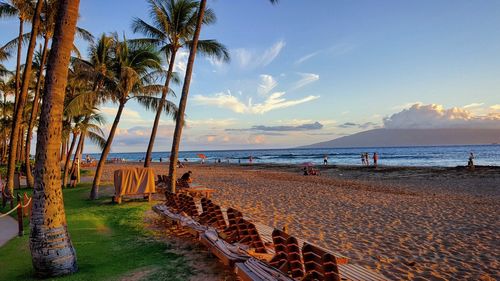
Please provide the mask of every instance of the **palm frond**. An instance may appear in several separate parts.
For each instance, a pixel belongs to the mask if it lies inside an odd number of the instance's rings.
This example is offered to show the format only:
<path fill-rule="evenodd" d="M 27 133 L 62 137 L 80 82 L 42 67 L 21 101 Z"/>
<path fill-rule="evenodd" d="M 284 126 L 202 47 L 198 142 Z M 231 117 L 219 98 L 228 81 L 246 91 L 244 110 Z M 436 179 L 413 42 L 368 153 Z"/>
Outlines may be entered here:
<path fill-rule="evenodd" d="M 90 43 L 93 43 L 94 41 L 94 37 L 90 32 L 85 29 L 80 27 L 76 27 L 76 31 L 75 35 L 76 35 L 82 39 Z"/>
<path fill-rule="evenodd" d="M 8 3 L 4 2 L 0 2 L 0 18 L 9 17 L 13 17 L 18 16 L 18 9 L 12 5 Z"/>
<path fill-rule="evenodd" d="M 155 112 L 158 111 L 159 106 L 161 101 L 161 98 L 157 97 L 145 96 L 135 96 L 136 101 L 141 105 L 147 110 L 150 110 Z M 178 108 L 176 104 L 168 100 L 166 100 L 163 107 L 162 111 L 168 116 L 172 117 L 174 121 L 177 115 Z"/>
<path fill-rule="evenodd" d="M 11 40 L 0 48 L 7 52 L 10 52 L 17 49 L 19 38 L 16 36 L 17 37 Z M 31 32 L 27 32 L 22 35 L 22 40 L 21 44 L 23 45 L 28 44 L 30 40 Z"/>
<path fill-rule="evenodd" d="M 200 54 L 219 60 L 225 62 L 229 62 L 230 60 L 230 56 L 229 52 L 225 46 L 217 41 L 212 39 L 213 40 L 199 40 L 198 43 L 197 49 Z M 189 49 L 192 45 L 190 40 L 188 43 Z"/>
<path fill-rule="evenodd" d="M 106 140 L 103 136 L 91 131 L 88 131 L 87 133 L 87 137 L 102 150 L 105 148 Z"/>

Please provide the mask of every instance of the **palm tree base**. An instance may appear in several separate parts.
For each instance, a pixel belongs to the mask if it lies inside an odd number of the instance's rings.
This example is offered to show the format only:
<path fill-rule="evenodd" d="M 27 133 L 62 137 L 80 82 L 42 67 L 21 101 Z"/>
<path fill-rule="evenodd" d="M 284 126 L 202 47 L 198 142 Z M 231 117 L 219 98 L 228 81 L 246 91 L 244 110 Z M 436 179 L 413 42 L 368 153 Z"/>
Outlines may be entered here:
<path fill-rule="evenodd" d="M 71 274 L 78 271 L 78 267 L 76 261 L 76 254 L 70 239 L 66 226 L 54 227 L 36 226 L 32 228 L 30 236 L 30 245 L 32 256 L 32 261 L 37 277 L 44 278 L 61 276 Z"/>

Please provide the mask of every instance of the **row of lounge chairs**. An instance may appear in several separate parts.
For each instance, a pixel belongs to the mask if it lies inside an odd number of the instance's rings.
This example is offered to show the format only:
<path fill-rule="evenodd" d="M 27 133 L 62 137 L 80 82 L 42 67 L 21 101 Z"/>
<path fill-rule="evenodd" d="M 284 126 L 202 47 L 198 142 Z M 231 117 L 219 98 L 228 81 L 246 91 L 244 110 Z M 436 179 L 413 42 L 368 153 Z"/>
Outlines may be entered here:
<path fill-rule="evenodd" d="M 317 280 L 321 281 L 360 280 L 387 280 L 384 276 L 370 271 L 358 265 L 350 264 L 347 258 L 309 243 L 297 239 L 281 230 L 274 229 L 271 234 L 272 242 L 267 242 L 261 235 L 256 225 L 245 218 L 242 213 L 235 209 L 228 207 L 225 218 L 222 208 L 206 198 L 201 198 L 201 213 L 193 197 L 186 195 L 166 192 L 166 203 L 154 206 L 153 210 L 172 223 L 183 229 L 182 231 L 195 236 L 225 265 L 232 268 L 241 280 Z"/>

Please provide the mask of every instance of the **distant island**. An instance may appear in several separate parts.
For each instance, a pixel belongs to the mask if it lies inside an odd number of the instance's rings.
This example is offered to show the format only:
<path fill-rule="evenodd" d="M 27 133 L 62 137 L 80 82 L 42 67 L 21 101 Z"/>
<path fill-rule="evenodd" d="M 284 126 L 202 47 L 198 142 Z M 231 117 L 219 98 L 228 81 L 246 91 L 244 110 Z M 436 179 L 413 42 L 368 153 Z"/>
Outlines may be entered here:
<path fill-rule="evenodd" d="M 299 147 L 302 148 L 328 148 L 351 147 L 383 147 L 406 146 L 424 146 L 447 145 L 468 145 L 491 144 L 496 144 L 500 143 L 500 129 L 458 129 L 377 129 L 365 131 L 331 140 Z"/>

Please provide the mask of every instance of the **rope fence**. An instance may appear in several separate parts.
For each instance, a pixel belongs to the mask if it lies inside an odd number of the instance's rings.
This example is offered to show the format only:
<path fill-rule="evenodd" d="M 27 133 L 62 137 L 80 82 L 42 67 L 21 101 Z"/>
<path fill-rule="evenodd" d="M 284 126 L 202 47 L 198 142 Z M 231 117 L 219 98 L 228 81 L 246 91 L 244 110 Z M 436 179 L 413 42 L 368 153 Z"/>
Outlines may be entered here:
<path fill-rule="evenodd" d="M 2 214 L 0 214 L 0 219 L 9 215 L 15 211 L 17 210 L 18 232 L 19 237 L 24 235 L 23 222 L 23 217 L 31 216 L 32 206 L 32 197 L 28 197 L 26 193 L 25 192 L 23 198 L 18 192 L 17 197 L 17 205 L 13 207 L 12 208 L 11 210 L 6 213 Z"/>

